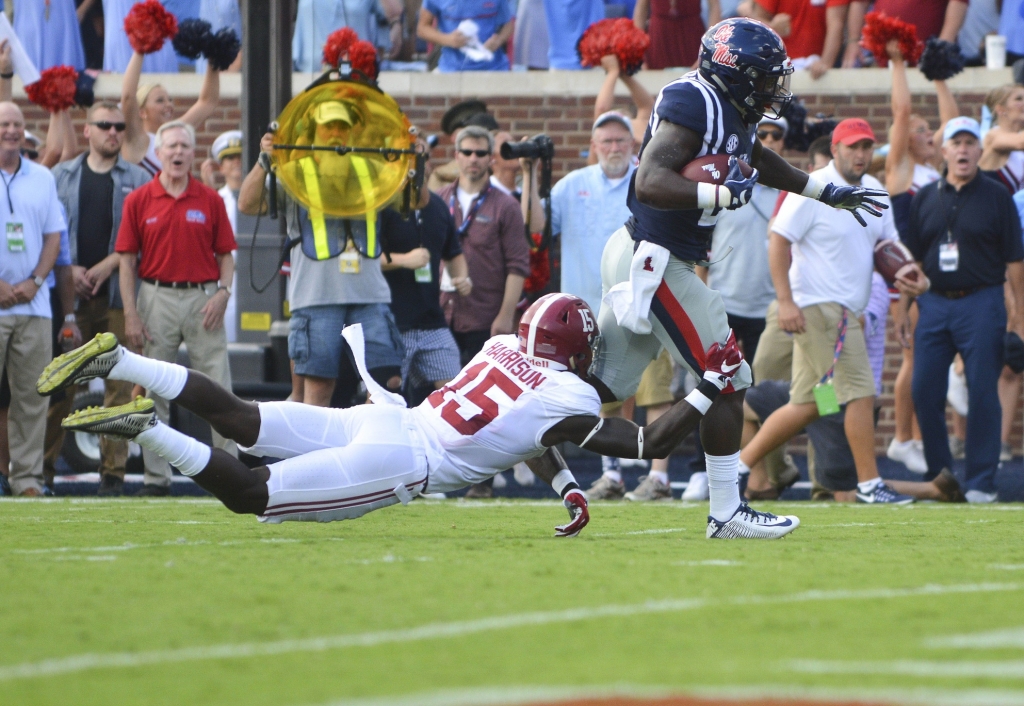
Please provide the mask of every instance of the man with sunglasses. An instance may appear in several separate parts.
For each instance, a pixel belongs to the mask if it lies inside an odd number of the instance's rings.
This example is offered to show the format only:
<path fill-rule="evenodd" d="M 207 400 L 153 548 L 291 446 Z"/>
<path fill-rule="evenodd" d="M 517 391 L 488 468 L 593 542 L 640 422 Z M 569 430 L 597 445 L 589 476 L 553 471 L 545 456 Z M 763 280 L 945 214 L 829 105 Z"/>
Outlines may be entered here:
<path fill-rule="evenodd" d="M 110 101 L 98 101 L 90 108 L 83 133 L 89 145 L 88 152 L 54 167 L 58 196 L 67 214 L 74 284 L 77 303 L 75 319 L 84 336 L 91 337 L 100 332 L 112 332 L 124 343 L 124 317 L 117 274 L 119 258 L 114 249 L 125 197 L 135 189 L 149 182 L 151 177 L 146 171 L 120 157 L 125 134 L 125 118 L 117 104 Z M 119 495 L 123 484 L 128 448 L 124 442 L 104 437 L 100 443 L 101 460 L 99 496 Z M 59 421 L 69 413 L 75 394 L 73 389 L 63 400 L 51 406 L 48 416 L 47 464 L 55 463 L 64 437 Z M 123 404 L 130 400 L 131 385 L 109 379 L 105 385 L 105 405 Z"/>

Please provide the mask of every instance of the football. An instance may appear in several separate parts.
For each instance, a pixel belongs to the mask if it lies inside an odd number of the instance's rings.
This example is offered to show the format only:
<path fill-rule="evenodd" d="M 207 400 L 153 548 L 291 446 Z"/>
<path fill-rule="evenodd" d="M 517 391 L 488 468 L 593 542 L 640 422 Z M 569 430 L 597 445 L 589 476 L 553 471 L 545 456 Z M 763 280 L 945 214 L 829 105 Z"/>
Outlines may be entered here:
<path fill-rule="evenodd" d="M 882 240 L 877 242 L 874 251 L 874 264 L 876 269 L 889 286 L 894 286 L 897 277 L 905 276 L 912 281 L 917 281 L 917 271 L 912 268 L 914 261 L 913 256 L 903 243 L 895 240 Z"/>
<path fill-rule="evenodd" d="M 687 164 L 681 172 L 682 176 L 692 181 L 722 185 L 726 179 L 729 169 L 728 163 L 731 155 L 722 154 L 700 157 Z M 753 173 L 753 169 L 744 160 L 739 160 L 740 170 L 744 177 L 748 177 Z"/>

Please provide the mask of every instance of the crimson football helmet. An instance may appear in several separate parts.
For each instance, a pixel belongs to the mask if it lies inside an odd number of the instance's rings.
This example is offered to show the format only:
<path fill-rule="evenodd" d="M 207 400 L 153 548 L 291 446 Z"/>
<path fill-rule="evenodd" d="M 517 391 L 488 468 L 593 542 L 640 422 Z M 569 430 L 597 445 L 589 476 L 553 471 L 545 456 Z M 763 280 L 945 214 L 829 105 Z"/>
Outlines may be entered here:
<path fill-rule="evenodd" d="M 540 298 L 523 314 L 518 331 L 520 353 L 536 358 L 551 361 L 585 378 L 594 357 L 594 348 L 599 336 L 596 317 L 585 301 L 573 295 L 562 293 L 551 293 Z"/>

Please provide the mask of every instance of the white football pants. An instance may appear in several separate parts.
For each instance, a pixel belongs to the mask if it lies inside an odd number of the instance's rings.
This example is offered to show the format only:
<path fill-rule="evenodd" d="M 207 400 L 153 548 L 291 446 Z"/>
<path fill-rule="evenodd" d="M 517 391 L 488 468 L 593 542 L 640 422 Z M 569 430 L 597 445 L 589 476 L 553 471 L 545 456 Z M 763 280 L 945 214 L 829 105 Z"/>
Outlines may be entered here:
<path fill-rule="evenodd" d="M 324 408 L 293 402 L 259 403 L 261 423 L 256 445 L 241 450 L 251 454 L 285 459 L 269 466 L 269 501 L 261 522 L 278 523 L 287 520 L 318 521 L 323 522 L 356 518 L 374 510 L 401 502 L 407 504 L 427 486 L 428 464 L 422 436 L 408 410 L 399 406 L 363 405 L 347 409 Z"/>

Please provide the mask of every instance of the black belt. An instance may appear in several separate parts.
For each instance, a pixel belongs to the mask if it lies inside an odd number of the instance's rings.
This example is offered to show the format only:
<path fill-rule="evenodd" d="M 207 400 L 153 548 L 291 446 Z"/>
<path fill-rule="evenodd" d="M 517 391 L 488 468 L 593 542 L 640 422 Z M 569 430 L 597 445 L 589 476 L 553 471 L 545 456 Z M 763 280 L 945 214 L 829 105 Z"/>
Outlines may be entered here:
<path fill-rule="evenodd" d="M 936 294 L 948 299 L 954 300 L 963 298 L 980 291 L 984 287 L 974 287 L 972 288 L 957 290 L 952 290 L 940 291 L 932 290 Z"/>
<path fill-rule="evenodd" d="M 142 281 L 153 285 L 157 287 L 161 287 L 175 289 L 202 289 L 209 284 L 215 284 L 215 281 L 209 281 L 200 283 L 192 282 L 166 282 L 148 278 L 142 278 Z"/>

